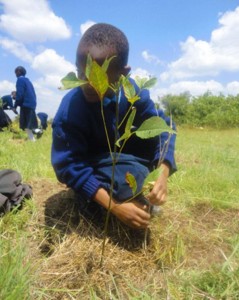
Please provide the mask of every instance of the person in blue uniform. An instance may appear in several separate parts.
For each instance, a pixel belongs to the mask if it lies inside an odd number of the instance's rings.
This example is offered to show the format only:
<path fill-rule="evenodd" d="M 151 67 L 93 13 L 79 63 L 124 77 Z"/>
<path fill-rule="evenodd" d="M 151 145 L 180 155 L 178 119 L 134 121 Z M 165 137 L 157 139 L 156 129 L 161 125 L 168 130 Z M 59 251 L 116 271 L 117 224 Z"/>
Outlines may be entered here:
<path fill-rule="evenodd" d="M 15 92 L 14 91 L 9 95 L 5 95 L 1 97 L 0 112 L 0 131 L 3 131 L 3 128 L 5 128 L 9 127 L 12 123 L 12 121 L 8 115 L 5 111 L 8 110 L 12 110 L 16 115 L 17 113 L 17 112 L 14 108 L 13 104 L 13 100 L 15 96 Z"/>
<path fill-rule="evenodd" d="M 43 112 L 39 112 L 38 111 L 37 116 L 40 121 L 39 124 L 40 122 L 39 126 L 41 129 L 46 130 L 48 126 L 47 119 L 48 121 L 48 114 L 47 114 Z"/>
<path fill-rule="evenodd" d="M 104 128 L 101 112 L 101 104 L 97 93 L 88 84 L 70 90 L 63 98 L 52 124 L 53 132 L 53 137 L 51 159 L 57 178 L 75 191 L 80 209 L 85 210 L 98 211 L 110 209 L 112 214 L 125 224 L 132 228 L 143 229 L 149 226 L 151 216 L 145 203 L 135 199 L 131 201 L 125 201 L 132 197 L 132 191 L 125 179 L 126 172 L 133 174 L 137 182 L 139 191 L 147 174 L 154 168 L 161 167 L 163 172 L 156 181 L 150 193 L 144 197 L 151 205 L 161 205 L 165 203 L 167 196 L 167 182 L 169 175 L 176 171 L 176 167 L 174 155 L 175 143 L 175 134 L 171 135 L 166 132 L 155 138 L 144 140 L 134 136 L 128 140 L 118 160 L 116 167 L 113 191 L 113 198 L 110 202 L 110 187 L 112 168 L 112 161 Z M 78 46 L 76 56 L 76 63 L 79 79 L 85 79 L 85 70 L 88 53 L 99 64 L 103 63 L 106 58 L 114 57 L 109 66 L 107 73 L 110 83 L 117 82 L 121 74 L 128 75 L 130 71 L 128 64 L 129 43 L 126 36 L 121 30 L 110 24 L 100 23 L 92 26 L 83 35 Z M 134 122 L 134 127 L 139 127 L 142 122 L 150 117 L 159 115 L 170 125 L 170 121 L 161 110 L 157 111 L 148 90 L 141 90 L 140 95 L 140 100 L 135 102 L 136 114 Z M 115 126 L 115 96 L 110 89 L 105 95 L 103 110 L 110 143 L 113 149 Z M 119 106 L 119 122 L 121 122 L 130 105 L 122 89 L 120 93 Z M 130 80 L 137 92 L 139 89 L 133 79 Z M 120 135 L 124 133 L 119 130 Z"/>
<path fill-rule="evenodd" d="M 6 110 L 10 110 L 14 108 L 13 105 L 13 96 L 12 94 L 10 95 L 5 95 L 1 97 L 2 101 L 3 101 L 2 106 L 3 104 L 3 109 Z"/>
<path fill-rule="evenodd" d="M 31 81 L 26 77 L 25 78 L 26 73 L 26 69 L 22 66 L 18 66 L 15 70 L 15 74 L 17 78 L 16 85 L 16 96 L 15 100 L 14 109 L 16 109 L 19 105 L 20 109 L 20 115 L 19 124 L 21 129 L 26 131 L 28 137 L 31 141 L 35 141 L 33 132 L 38 126 L 36 114 L 37 99 L 34 87 Z"/>

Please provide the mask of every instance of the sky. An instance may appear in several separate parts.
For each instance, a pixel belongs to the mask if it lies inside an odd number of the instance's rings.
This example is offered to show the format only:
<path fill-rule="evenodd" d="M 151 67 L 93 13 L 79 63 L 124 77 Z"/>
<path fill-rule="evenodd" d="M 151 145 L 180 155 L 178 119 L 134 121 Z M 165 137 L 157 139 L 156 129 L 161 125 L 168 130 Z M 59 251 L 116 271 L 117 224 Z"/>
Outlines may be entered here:
<path fill-rule="evenodd" d="M 0 96 L 9 94 L 15 89 L 16 79 L 14 71 L 17 66 L 24 66 L 27 71 L 27 76 L 32 82 L 35 88 L 37 96 L 37 112 L 46 112 L 50 118 L 54 117 L 61 100 L 66 91 L 60 91 L 61 79 L 70 71 L 76 72 L 75 61 L 75 54 L 78 43 L 85 30 L 95 23 L 109 23 L 121 29 L 127 36 L 130 46 L 129 64 L 131 68 L 132 78 L 136 75 L 144 77 L 157 76 L 157 85 L 150 90 L 151 98 L 155 101 L 168 94 L 177 95 L 188 91 L 194 97 L 209 91 L 213 94 L 235 95 L 239 94 L 239 0 L 130 0 L 69 0 L 65 1 L 55 0 L 0 0 Z"/>

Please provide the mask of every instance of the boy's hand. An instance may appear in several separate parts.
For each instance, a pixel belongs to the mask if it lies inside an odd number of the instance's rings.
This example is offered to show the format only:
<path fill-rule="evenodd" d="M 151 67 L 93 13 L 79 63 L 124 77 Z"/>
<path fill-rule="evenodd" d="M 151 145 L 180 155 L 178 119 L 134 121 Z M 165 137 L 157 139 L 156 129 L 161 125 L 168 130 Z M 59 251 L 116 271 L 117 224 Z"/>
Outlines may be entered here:
<path fill-rule="evenodd" d="M 12 108 L 12 111 L 16 114 L 18 114 L 17 110 L 15 109 L 17 108 Z"/>
<path fill-rule="evenodd" d="M 166 202 L 167 194 L 167 181 L 169 174 L 169 166 L 165 164 L 160 165 L 163 169 L 162 173 L 155 183 L 153 188 L 149 194 L 147 195 L 147 199 L 149 200 L 151 204 L 156 205 L 162 205 Z"/>
<path fill-rule="evenodd" d="M 93 199 L 95 201 L 106 209 L 108 209 L 110 204 L 110 209 L 112 214 L 113 214 L 121 221 L 125 224 L 132 228 L 141 229 L 145 228 L 149 225 L 150 215 L 147 211 L 148 211 L 148 207 L 137 202 L 138 201 L 133 201 L 129 202 L 119 203 L 112 199 L 111 204 L 110 203 L 110 198 L 107 191 L 103 188 L 99 188 L 96 193 Z"/>
<path fill-rule="evenodd" d="M 150 218 L 150 214 L 147 211 L 148 208 L 145 204 L 144 206 L 140 204 L 135 201 L 136 202 L 127 202 L 119 204 L 115 204 L 111 209 L 112 214 L 113 214 L 121 221 L 125 224 L 132 228 L 139 229 L 143 229 L 148 227 Z"/>

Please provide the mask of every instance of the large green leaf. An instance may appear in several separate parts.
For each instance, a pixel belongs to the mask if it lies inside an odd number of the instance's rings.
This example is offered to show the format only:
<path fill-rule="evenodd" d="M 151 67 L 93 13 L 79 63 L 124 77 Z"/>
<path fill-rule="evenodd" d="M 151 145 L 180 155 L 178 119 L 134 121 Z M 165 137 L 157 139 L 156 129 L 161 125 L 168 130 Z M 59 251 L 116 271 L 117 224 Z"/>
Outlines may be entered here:
<path fill-rule="evenodd" d="M 108 78 L 107 74 L 102 68 L 100 65 L 98 65 L 96 61 L 92 61 L 92 64 L 88 80 L 89 80 L 89 84 L 93 87 L 99 96 L 101 101 L 103 98 L 106 92 L 109 87 Z"/>
<path fill-rule="evenodd" d="M 169 127 L 163 119 L 157 116 L 154 116 L 144 121 L 141 125 L 135 132 L 136 135 L 140 138 L 145 139 L 152 138 L 164 132 L 175 133 L 176 133 L 174 130 Z"/>
<path fill-rule="evenodd" d="M 85 84 L 88 82 L 83 80 L 78 79 L 75 73 L 73 72 L 69 72 L 61 81 L 62 85 L 63 86 L 59 88 L 62 90 L 71 89 Z"/>

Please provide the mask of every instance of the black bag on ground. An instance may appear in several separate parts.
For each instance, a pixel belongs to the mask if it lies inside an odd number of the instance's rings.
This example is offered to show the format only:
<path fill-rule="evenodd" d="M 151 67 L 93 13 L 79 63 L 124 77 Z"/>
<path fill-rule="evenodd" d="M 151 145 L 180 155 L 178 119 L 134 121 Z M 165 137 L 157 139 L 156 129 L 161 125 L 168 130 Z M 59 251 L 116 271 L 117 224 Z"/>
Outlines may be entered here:
<path fill-rule="evenodd" d="M 22 183 L 22 178 L 20 174 L 16 171 L 9 169 L 3 169 L 5 170 L 0 170 L 0 215 L 2 215 L 7 212 L 8 212 L 13 208 L 17 206 L 22 204 L 23 199 L 28 199 L 32 197 L 32 187 L 27 184 Z"/>
<path fill-rule="evenodd" d="M 12 122 L 10 118 L 4 111 L 2 107 L 0 107 L 0 131 L 3 128 L 8 127 Z"/>

